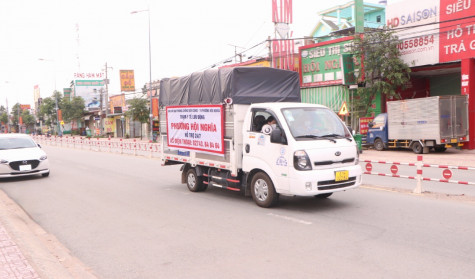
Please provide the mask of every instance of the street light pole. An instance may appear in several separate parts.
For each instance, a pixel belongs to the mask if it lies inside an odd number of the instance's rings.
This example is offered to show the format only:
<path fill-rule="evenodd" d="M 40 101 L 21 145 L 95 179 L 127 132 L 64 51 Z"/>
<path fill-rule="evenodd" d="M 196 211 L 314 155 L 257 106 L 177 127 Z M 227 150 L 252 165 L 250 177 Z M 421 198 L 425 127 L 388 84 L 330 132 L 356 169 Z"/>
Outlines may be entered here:
<path fill-rule="evenodd" d="M 134 14 L 142 12 L 148 12 L 148 30 L 149 50 L 149 82 L 150 102 L 150 112 L 149 116 L 150 120 L 150 136 L 149 140 L 153 140 L 153 106 L 152 102 L 153 98 L 152 91 L 152 69 L 151 48 L 151 34 L 150 15 L 150 6 L 145 10 L 132 11 L 131 14 Z"/>

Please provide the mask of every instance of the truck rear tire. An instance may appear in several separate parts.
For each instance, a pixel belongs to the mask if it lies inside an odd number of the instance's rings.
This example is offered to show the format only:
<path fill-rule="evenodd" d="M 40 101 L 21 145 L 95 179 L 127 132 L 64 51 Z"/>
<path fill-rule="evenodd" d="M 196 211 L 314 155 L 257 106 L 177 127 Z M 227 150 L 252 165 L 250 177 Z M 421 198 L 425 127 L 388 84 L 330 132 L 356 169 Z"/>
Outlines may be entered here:
<path fill-rule="evenodd" d="M 382 140 L 378 138 L 379 139 L 375 139 L 374 144 L 374 148 L 378 151 L 383 151 L 384 149 L 384 144 Z"/>
<path fill-rule="evenodd" d="M 412 148 L 413 152 L 417 154 L 422 154 L 423 152 L 423 147 L 421 143 L 417 141 L 415 141 L 414 143 L 413 141 Z"/>
<path fill-rule="evenodd" d="M 193 168 L 191 168 L 187 171 L 186 176 L 186 182 L 188 189 L 192 192 L 197 192 L 204 191 L 207 187 L 206 188 L 207 185 L 203 183 L 203 181 L 202 177 L 197 176 L 196 170 Z"/>
<path fill-rule="evenodd" d="M 251 184 L 251 192 L 253 199 L 258 206 L 266 208 L 274 206 L 277 202 L 279 197 L 276 191 L 270 178 L 263 172 L 259 172 L 254 175 Z"/>

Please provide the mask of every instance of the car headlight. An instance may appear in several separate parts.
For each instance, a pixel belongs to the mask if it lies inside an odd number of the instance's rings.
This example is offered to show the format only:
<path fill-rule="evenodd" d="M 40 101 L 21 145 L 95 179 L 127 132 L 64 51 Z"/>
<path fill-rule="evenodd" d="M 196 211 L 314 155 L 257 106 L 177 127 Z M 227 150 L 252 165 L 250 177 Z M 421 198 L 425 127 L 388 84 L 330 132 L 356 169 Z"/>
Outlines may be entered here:
<path fill-rule="evenodd" d="M 7 160 L 1 159 L 0 160 L 0 164 L 6 164 L 9 162 Z"/>
<path fill-rule="evenodd" d="M 294 154 L 294 168 L 298 170 L 311 170 L 312 168 L 310 160 L 306 152 L 302 150 L 298 151 L 295 151 Z"/>
<path fill-rule="evenodd" d="M 47 159 L 47 157 L 48 156 L 44 155 L 40 157 L 41 162 L 42 161 Z"/>

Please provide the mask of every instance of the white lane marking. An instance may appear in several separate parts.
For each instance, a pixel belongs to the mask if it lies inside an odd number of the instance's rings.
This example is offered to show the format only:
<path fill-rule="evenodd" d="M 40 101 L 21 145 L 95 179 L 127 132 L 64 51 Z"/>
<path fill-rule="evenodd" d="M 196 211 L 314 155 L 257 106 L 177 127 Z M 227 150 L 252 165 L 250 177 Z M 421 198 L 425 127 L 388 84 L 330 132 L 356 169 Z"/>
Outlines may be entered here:
<path fill-rule="evenodd" d="M 311 222 L 310 222 L 295 218 L 287 216 L 280 215 L 272 213 L 268 213 L 267 215 L 283 219 L 289 221 L 302 224 L 305 225 L 310 225 L 313 223 Z"/>

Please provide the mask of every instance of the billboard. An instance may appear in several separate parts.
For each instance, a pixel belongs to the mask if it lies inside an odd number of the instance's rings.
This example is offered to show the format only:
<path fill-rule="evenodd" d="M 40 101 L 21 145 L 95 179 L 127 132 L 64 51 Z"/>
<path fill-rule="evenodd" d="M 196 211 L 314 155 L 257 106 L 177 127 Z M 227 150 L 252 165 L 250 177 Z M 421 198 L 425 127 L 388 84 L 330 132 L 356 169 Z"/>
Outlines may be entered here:
<path fill-rule="evenodd" d="M 473 23 L 473 18 L 475 15 L 475 2 L 470 1 L 452 0 L 423 0 L 417 1 L 407 0 L 394 3 L 387 6 L 386 10 L 388 27 L 395 29 L 400 40 L 398 47 L 401 53 L 402 60 L 411 66 L 429 65 L 460 60 L 475 57 L 475 29 Z"/>
<path fill-rule="evenodd" d="M 427 0 L 420 0 L 418 1 L 402 1 L 391 4 L 386 7 L 386 12 L 387 26 L 392 29 L 396 29 L 400 42 L 398 46 L 401 55 L 401 59 L 410 66 L 417 66 L 431 64 L 435 64 L 439 62 L 439 33 L 438 35 L 440 12 L 440 5 L 439 1 Z"/>
<path fill-rule="evenodd" d="M 347 54 L 351 54 L 353 46 L 353 37 L 348 37 L 300 47 L 299 50 L 301 62 L 301 87 L 312 87 L 336 85 L 342 84 L 345 82 L 341 58 L 341 55 Z M 349 58 L 349 56 L 344 56 Z"/>
<path fill-rule="evenodd" d="M 440 0 L 440 6 L 441 10 L 440 17 L 440 63 L 475 57 L 475 31 L 473 23 L 473 18 L 475 15 L 475 2 L 468 1 L 446 0 Z"/>
<path fill-rule="evenodd" d="M 124 108 L 126 104 L 124 93 L 120 95 L 115 95 L 110 97 L 109 99 L 110 111 L 113 112 L 115 113 L 113 114 L 121 113 L 126 110 Z M 120 108 L 120 113 L 118 109 L 115 108 Z"/>
<path fill-rule="evenodd" d="M 121 90 L 122 92 L 135 91 L 135 85 L 134 74 L 134 70 L 120 70 L 120 76 Z"/>
<path fill-rule="evenodd" d="M 75 95 L 83 98 L 85 102 L 85 108 L 90 111 L 97 110 L 101 109 L 101 98 L 103 94 L 100 93 L 104 91 L 105 84 L 104 80 L 75 80 Z"/>

